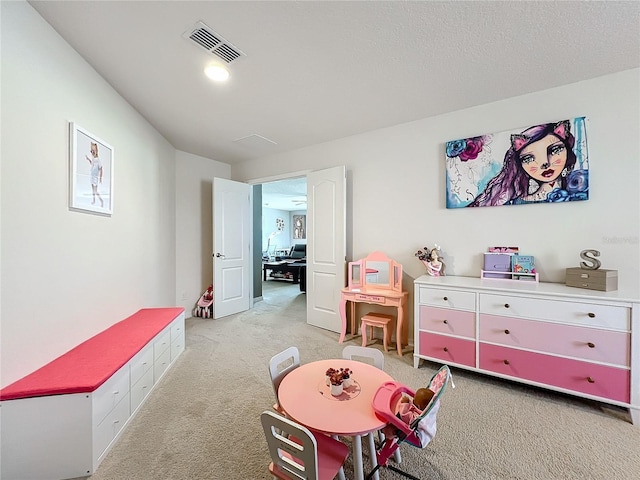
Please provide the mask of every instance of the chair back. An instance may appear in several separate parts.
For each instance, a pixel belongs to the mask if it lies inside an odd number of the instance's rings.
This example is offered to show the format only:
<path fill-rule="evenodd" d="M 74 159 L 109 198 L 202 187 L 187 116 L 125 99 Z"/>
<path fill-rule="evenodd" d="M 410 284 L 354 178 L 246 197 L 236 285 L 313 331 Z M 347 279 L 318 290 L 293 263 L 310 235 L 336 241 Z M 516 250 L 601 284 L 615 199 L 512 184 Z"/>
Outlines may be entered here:
<path fill-rule="evenodd" d="M 307 428 L 281 416 L 269 411 L 261 413 L 261 421 L 265 434 L 272 462 L 270 466 L 270 471 L 280 478 L 317 480 L 318 475 L 317 443 L 314 436 Z"/>
<path fill-rule="evenodd" d="M 269 470 L 273 475 L 281 479 L 328 480 L 334 479 L 341 470 L 350 450 L 346 444 L 320 433 L 314 434 L 305 427 L 275 413 L 270 411 L 266 411 L 261 414 L 261 421 L 267 442 L 271 459 Z"/>
<path fill-rule="evenodd" d="M 273 356 L 269 362 L 269 370 L 276 399 L 277 402 L 279 386 L 285 376 L 291 371 L 300 366 L 300 357 L 298 347 L 292 346 Z"/>
<path fill-rule="evenodd" d="M 384 354 L 379 350 L 374 348 L 351 345 L 347 345 L 343 350 L 342 355 L 344 359 L 360 361 L 372 364 L 378 369 L 383 370 L 384 368 Z"/>

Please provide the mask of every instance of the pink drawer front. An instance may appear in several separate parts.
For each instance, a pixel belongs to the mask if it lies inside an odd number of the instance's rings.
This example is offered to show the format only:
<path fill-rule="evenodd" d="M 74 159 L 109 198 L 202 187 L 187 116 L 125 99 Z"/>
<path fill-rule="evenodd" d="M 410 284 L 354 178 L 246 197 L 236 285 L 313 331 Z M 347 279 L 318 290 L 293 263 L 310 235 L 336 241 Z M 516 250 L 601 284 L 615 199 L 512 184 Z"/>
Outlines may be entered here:
<path fill-rule="evenodd" d="M 619 332 L 569 325 L 558 324 L 500 316 L 480 314 L 480 341 L 496 343 L 578 358 L 592 361 L 603 362 L 623 366 L 630 366 L 630 335 L 626 332 Z"/>
<path fill-rule="evenodd" d="M 562 358 L 504 347 L 480 343 L 479 350 L 479 367 L 484 370 L 541 383 L 591 395 L 623 402 L 630 402 L 630 376 L 629 369 L 604 366 L 582 361 Z"/>
<path fill-rule="evenodd" d="M 424 332 L 420 332 L 419 339 L 419 355 L 437 358 L 446 363 L 454 363 L 471 367 L 475 367 L 475 341 L 466 340 L 442 335 Z"/>
<path fill-rule="evenodd" d="M 420 306 L 420 328 L 426 330 L 452 335 L 461 336 L 475 339 L 475 313 L 471 312 L 454 310 L 442 308 L 425 306 Z"/>

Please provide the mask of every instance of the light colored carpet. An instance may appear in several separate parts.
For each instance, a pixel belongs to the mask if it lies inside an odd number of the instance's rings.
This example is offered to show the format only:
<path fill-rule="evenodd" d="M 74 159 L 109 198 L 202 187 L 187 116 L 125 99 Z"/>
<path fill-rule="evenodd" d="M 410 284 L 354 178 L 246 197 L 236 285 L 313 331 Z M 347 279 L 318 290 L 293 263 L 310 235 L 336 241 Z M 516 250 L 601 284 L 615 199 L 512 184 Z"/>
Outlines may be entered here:
<path fill-rule="evenodd" d="M 91 479 L 95 480 L 228 479 L 267 479 L 268 451 L 259 419 L 260 412 L 271 409 L 274 396 L 268 372 L 268 361 L 272 355 L 292 345 L 299 347 L 302 363 L 329 358 L 340 358 L 343 345 L 337 343 L 338 334 L 306 325 L 305 295 L 300 293 L 298 287 L 285 282 L 268 281 L 265 285 L 265 299 L 250 311 L 218 320 L 187 319 L 186 350 L 156 388 Z M 438 432 L 433 442 L 423 451 L 403 444 L 401 467 L 422 479 L 445 480 L 505 479 L 532 480 L 640 479 L 640 426 L 631 426 L 626 410 L 602 406 L 596 403 L 453 368 L 455 387 L 444 392 L 438 419 Z M 412 355 L 406 352 L 403 359 L 390 352 L 385 354 L 385 370 L 395 379 L 416 388 L 424 385 L 439 366 L 426 362 L 414 370 Z M 382 470 L 381 479 L 401 479 L 394 472 Z M 353 469 L 349 458 L 344 470 L 348 479 L 353 478 Z M 363 446 L 367 462 L 367 448 Z"/>

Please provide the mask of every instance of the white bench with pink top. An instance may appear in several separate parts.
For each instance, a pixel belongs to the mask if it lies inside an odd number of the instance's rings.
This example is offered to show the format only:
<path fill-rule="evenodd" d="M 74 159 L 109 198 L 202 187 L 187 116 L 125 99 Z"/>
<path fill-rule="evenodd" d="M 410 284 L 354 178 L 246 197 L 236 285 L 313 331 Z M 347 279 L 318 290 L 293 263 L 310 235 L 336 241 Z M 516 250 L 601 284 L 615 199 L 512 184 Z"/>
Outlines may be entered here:
<path fill-rule="evenodd" d="M 30 374 L 0 390 L 0 416 L 1 426 L 0 477 L 4 480 L 66 479 L 91 475 L 109 451 L 167 369 L 185 349 L 185 314 L 183 308 L 151 308 L 141 310 L 89 339 Z"/>

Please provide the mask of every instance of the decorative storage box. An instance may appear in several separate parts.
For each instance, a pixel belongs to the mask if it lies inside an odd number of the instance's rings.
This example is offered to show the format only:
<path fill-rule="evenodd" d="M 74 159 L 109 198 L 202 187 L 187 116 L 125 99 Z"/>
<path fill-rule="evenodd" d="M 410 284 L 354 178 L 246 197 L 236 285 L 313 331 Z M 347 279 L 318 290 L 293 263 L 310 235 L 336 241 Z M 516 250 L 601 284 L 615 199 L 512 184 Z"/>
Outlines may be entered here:
<path fill-rule="evenodd" d="M 599 269 L 595 270 L 589 269 L 585 269 L 578 267 L 566 268 L 566 285 L 568 286 L 595 290 L 604 291 L 613 291 L 618 289 L 618 270 Z"/>
<path fill-rule="evenodd" d="M 511 272 L 511 261 L 512 255 L 505 253 L 484 253 L 484 266 L 483 270 L 486 272 Z M 484 277 L 489 278 L 501 278 L 510 279 L 512 274 L 508 273 L 506 274 L 502 273 L 484 273 Z"/>

